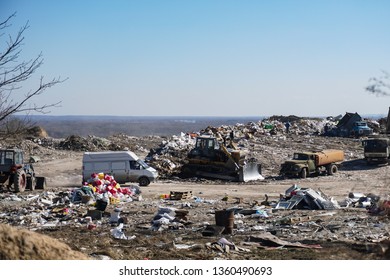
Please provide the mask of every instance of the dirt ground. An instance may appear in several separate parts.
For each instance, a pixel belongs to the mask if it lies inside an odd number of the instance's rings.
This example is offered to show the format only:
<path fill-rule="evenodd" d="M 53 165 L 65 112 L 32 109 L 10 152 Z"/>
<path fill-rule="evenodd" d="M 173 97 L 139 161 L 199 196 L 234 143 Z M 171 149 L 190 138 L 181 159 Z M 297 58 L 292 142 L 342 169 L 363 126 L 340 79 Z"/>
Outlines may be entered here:
<path fill-rule="evenodd" d="M 202 179 L 180 180 L 176 177 L 160 179 L 146 187 L 140 187 L 141 195 L 137 200 L 108 205 L 100 220 L 93 220 L 93 227 L 88 227 L 84 220 L 87 211 L 95 207 L 85 204 L 64 205 L 60 204 L 48 206 L 29 202 L 28 197 L 51 195 L 55 196 L 81 186 L 81 151 L 57 151 L 50 149 L 41 150 L 41 161 L 34 164 L 37 175 L 46 176 L 47 186 L 45 190 L 27 191 L 18 195 L 20 201 L 10 199 L 14 194 L 0 193 L 0 224 L 8 224 L 18 229 L 25 229 L 50 237 L 77 252 L 92 259 L 133 260 L 137 259 L 172 260 L 212 260 L 219 259 L 242 260 L 290 260 L 294 259 L 317 260 L 349 260 L 390 259 L 389 215 L 371 215 L 365 208 L 347 207 L 331 210 L 279 210 L 272 207 L 286 190 L 295 184 L 301 187 L 319 190 L 338 201 L 342 201 L 351 193 L 375 194 L 385 200 L 389 194 L 390 166 L 367 166 L 362 158 L 361 147 L 353 140 L 321 139 L 308 140 L 294 137 L 281 142 L 273 142 L 276 146 L 272 147 L 266 143 L 258 143 L 254 148 L 262 151 L 265 180 L 243 183 L 214 181 Z M 326 148 L 341 144 L 348 152 L 347 160 L 334 176 L 322 176 L 304 179 L 283 179 L 272 175 L 289 152 L 314 141 L 320 141 Z M 221 233 L 221 228 L 215 226 L 215 210 L 235 209 L 234 228 L 231 233 Z M 161 209 L 185 215 L 177 223 L 173 222 L 157 228 L 152 228 L 152 222 Z M 123 220 L 122 239 L 115 238 L 113 234 L 118 225 L 109 223 L 111 214 L 116 207 L 120 207 Z M 162 199 L 161 196 L 171 192 L 181 192 L 189 196 L 179 200 Z M 53 216 L 54 210 L 63 207 L 70 209 L 71 215 Z M 3 259 L 24 259 L 21 254 L 0 254 Z M 47 255 L 48 259 L 70 259 L 69 255 L 59 254 L 55 257 Z M 257 215 L 253 209 L 263 209 L 268 217 Z M 39 259 L 40 256 L 29 255 L 29 259 Z M 264 203 L 266 194 L 270 204 Z M 150 147 L 145 147 L 144 156 Z"/>

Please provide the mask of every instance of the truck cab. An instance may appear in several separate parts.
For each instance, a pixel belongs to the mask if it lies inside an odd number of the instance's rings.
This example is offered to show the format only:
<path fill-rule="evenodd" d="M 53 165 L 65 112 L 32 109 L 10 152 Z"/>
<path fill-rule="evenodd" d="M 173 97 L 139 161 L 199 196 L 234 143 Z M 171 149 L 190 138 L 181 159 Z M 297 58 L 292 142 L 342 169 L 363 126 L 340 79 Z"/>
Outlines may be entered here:
<path fill-rule="evenodd" d="M 315 154 L 314 153 L 306 152 L 301 152 L 299 153 L 294 153 L 292 159 L 290 160 L 285 161 L 281 166 L 280 174 L 286 176 L 292 176 L 296 177 L 298 176 L 302 178 L 306 178 L 308 175 L 316 172 L 315 158 Z"/>
<path fill-rule="evenodd" d="M 362 143 L 364 151 L 364 157 L 368 165 L 369 164 L 379 164 L 388 163 L 389 158 L 390 156 L 389 147 L 390 143 L 390 139 L 388 138 L 370 138 L 362 141 Z"/>
<path fill-rule="evenodd" d="M 354 137 L 363 136 L 372 135 L 373 131 L 367 124 L 367 122 L 363 121 L 359 121 L 355 122 L 351 130 L 351 136 L 356 136 Z"/>

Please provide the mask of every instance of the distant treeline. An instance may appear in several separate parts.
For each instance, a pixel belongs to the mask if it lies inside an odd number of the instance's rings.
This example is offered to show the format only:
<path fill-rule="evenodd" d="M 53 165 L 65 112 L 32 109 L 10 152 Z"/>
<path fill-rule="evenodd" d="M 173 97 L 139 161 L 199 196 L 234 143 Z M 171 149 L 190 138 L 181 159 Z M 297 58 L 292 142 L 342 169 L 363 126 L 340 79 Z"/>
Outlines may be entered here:
<path fill-rule="evenodd" d="M 257 122 L 265 118 L 263 117 L 146 117 L 94 116 L 50 116 L 45 115 L 41 116 L 30 116 L 31 121 L 35 124 L 44 128 L 50 137 L 57 138 L 64 138 L 70 135 L 77 135 L 85 137 L 91 135 L 102 137 L 106 137 L 117 134 L 124 134 L 136 137 L 153 135 L 160 136 L 168 136 L 177 135 L 183 132 L 197 132 L 209 126 L 234 125 L 240 123 L 245 124 L 249 122 Z"/>
<path fill-rule="evenodd" d="M 227 125 L 246 124 L 250 122 L 257 122 L 270 117 L 265 116 L 239 117 L 230 116 L 226 117 L 191 117 L 187 116 L 183 117 L 177 116 L 162 117 L 150 116 L 58 116 L 38 115 L 36 116 L 29 116 L 31 122 L 45 129 L 50 137 L 57 138 L 64 138 L 73 135 L 77 135 L 85 137 L 91 135 L 102 137 L 106 137 L 117 134 L 122 134 L 139 137 L 152 135 L 159 136 L 168 136 L 177 135 L 181 133 L 197 132 L 210 126 L 215 127 L 223 125 Z M 361 116 L 364 118 L 377 119 L 384 115 L 371 115 Z M 327 117 L 314 117 L 316 118 L 325 118 Z"/>

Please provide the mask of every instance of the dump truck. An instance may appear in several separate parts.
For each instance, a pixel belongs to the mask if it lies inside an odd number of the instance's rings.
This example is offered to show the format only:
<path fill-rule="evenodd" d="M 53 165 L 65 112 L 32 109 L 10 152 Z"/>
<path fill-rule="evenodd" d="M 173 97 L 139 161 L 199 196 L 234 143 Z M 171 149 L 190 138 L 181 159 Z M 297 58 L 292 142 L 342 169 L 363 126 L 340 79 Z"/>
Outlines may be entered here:
<path fill-rule="evenodd" d="M 231 147 L 219 142 L 214 136 L 206 135 L 196 137 L 195 147 L 188 153 L 186 162 L 181 169 L 181 177 L 198 177 L 244 182 L 263 179 L 261 172 L 261 165 L 254 158 L 246 159 L 246 155 L 236 148 L 233 143 L 229 143 Z"/>
<path fill-rule="evenodd" d="M 357 137 L 371 135 L 373 134 L 373 129 L 371 129 L 368 125 L 366 121 L 358 121 L 354 123 L 350 130 L 350 136 L 355 137 Z"/>
<path fill-rule="evenodd" d="M 40 189 L 44 188 L 45 181 L 45 177 L 36 177 L 32 163 L 25 163 L 23 150 L 19 149 L 0 149 L 0 186 L 1 190 L 5 185 L 9 191 L 16 192 L 23 192 L 27 189 L 31 190 Z"/>
<path fill-rule="evenodd" d="M 364 157 L 368 165 L 373 164 L 384 164 L 388 163 L 390 155 L 389 148 L 390 143 L 390 139 L 385 137 L 380 137 L 376 138 L 372 138 L 364 139 L 362 142 L 363 147 L 364 151 Z"/>
<path fill-rule="evenodd" d="M 305 178 L 311 175 L 320 175 L 325 174 L 332 175 L 338 171 L 339 166 L 344 160 L 344 153 L 342 150 L 330 149 L 317 152 L 298 152 L 294 153 L 293 158 L 284 162 L 281 166 L 280 175 L 288 177 L 296 177 Z"/>
<path fill-rule="evenodd" d="M 373 129 L 369 127 L 367 122 L 357 113 L 349 113 L 347 112 L 338 122 L 336 126 L 330 130 L 325 133 L 329 136 L 346 137 L 359 137 L 368 136 L 373 134 Z"/>

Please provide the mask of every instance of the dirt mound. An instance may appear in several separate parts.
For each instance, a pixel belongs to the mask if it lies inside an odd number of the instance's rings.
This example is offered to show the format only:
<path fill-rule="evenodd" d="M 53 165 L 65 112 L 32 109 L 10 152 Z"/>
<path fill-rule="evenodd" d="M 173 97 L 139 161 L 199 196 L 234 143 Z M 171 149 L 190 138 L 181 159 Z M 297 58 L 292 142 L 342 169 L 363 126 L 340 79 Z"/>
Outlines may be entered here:
<path fill-rule="evenodd" d="M 35 126 L 31 128 L 27 130 L 27 132 L 30 137 L 45 138 L 49 137 L 47 132 L 43 127 L 39 126 Z"/>
<path fill-rule="evenodd" d="M 69 246 L 54 239 L 48 236 L 22 229 L 18 229 L 1 223 L 0 228 L 0 259 L 7 260 L 85 260 L 89 259 L 87 256 L 79 252 L 72 250 Z"/>

